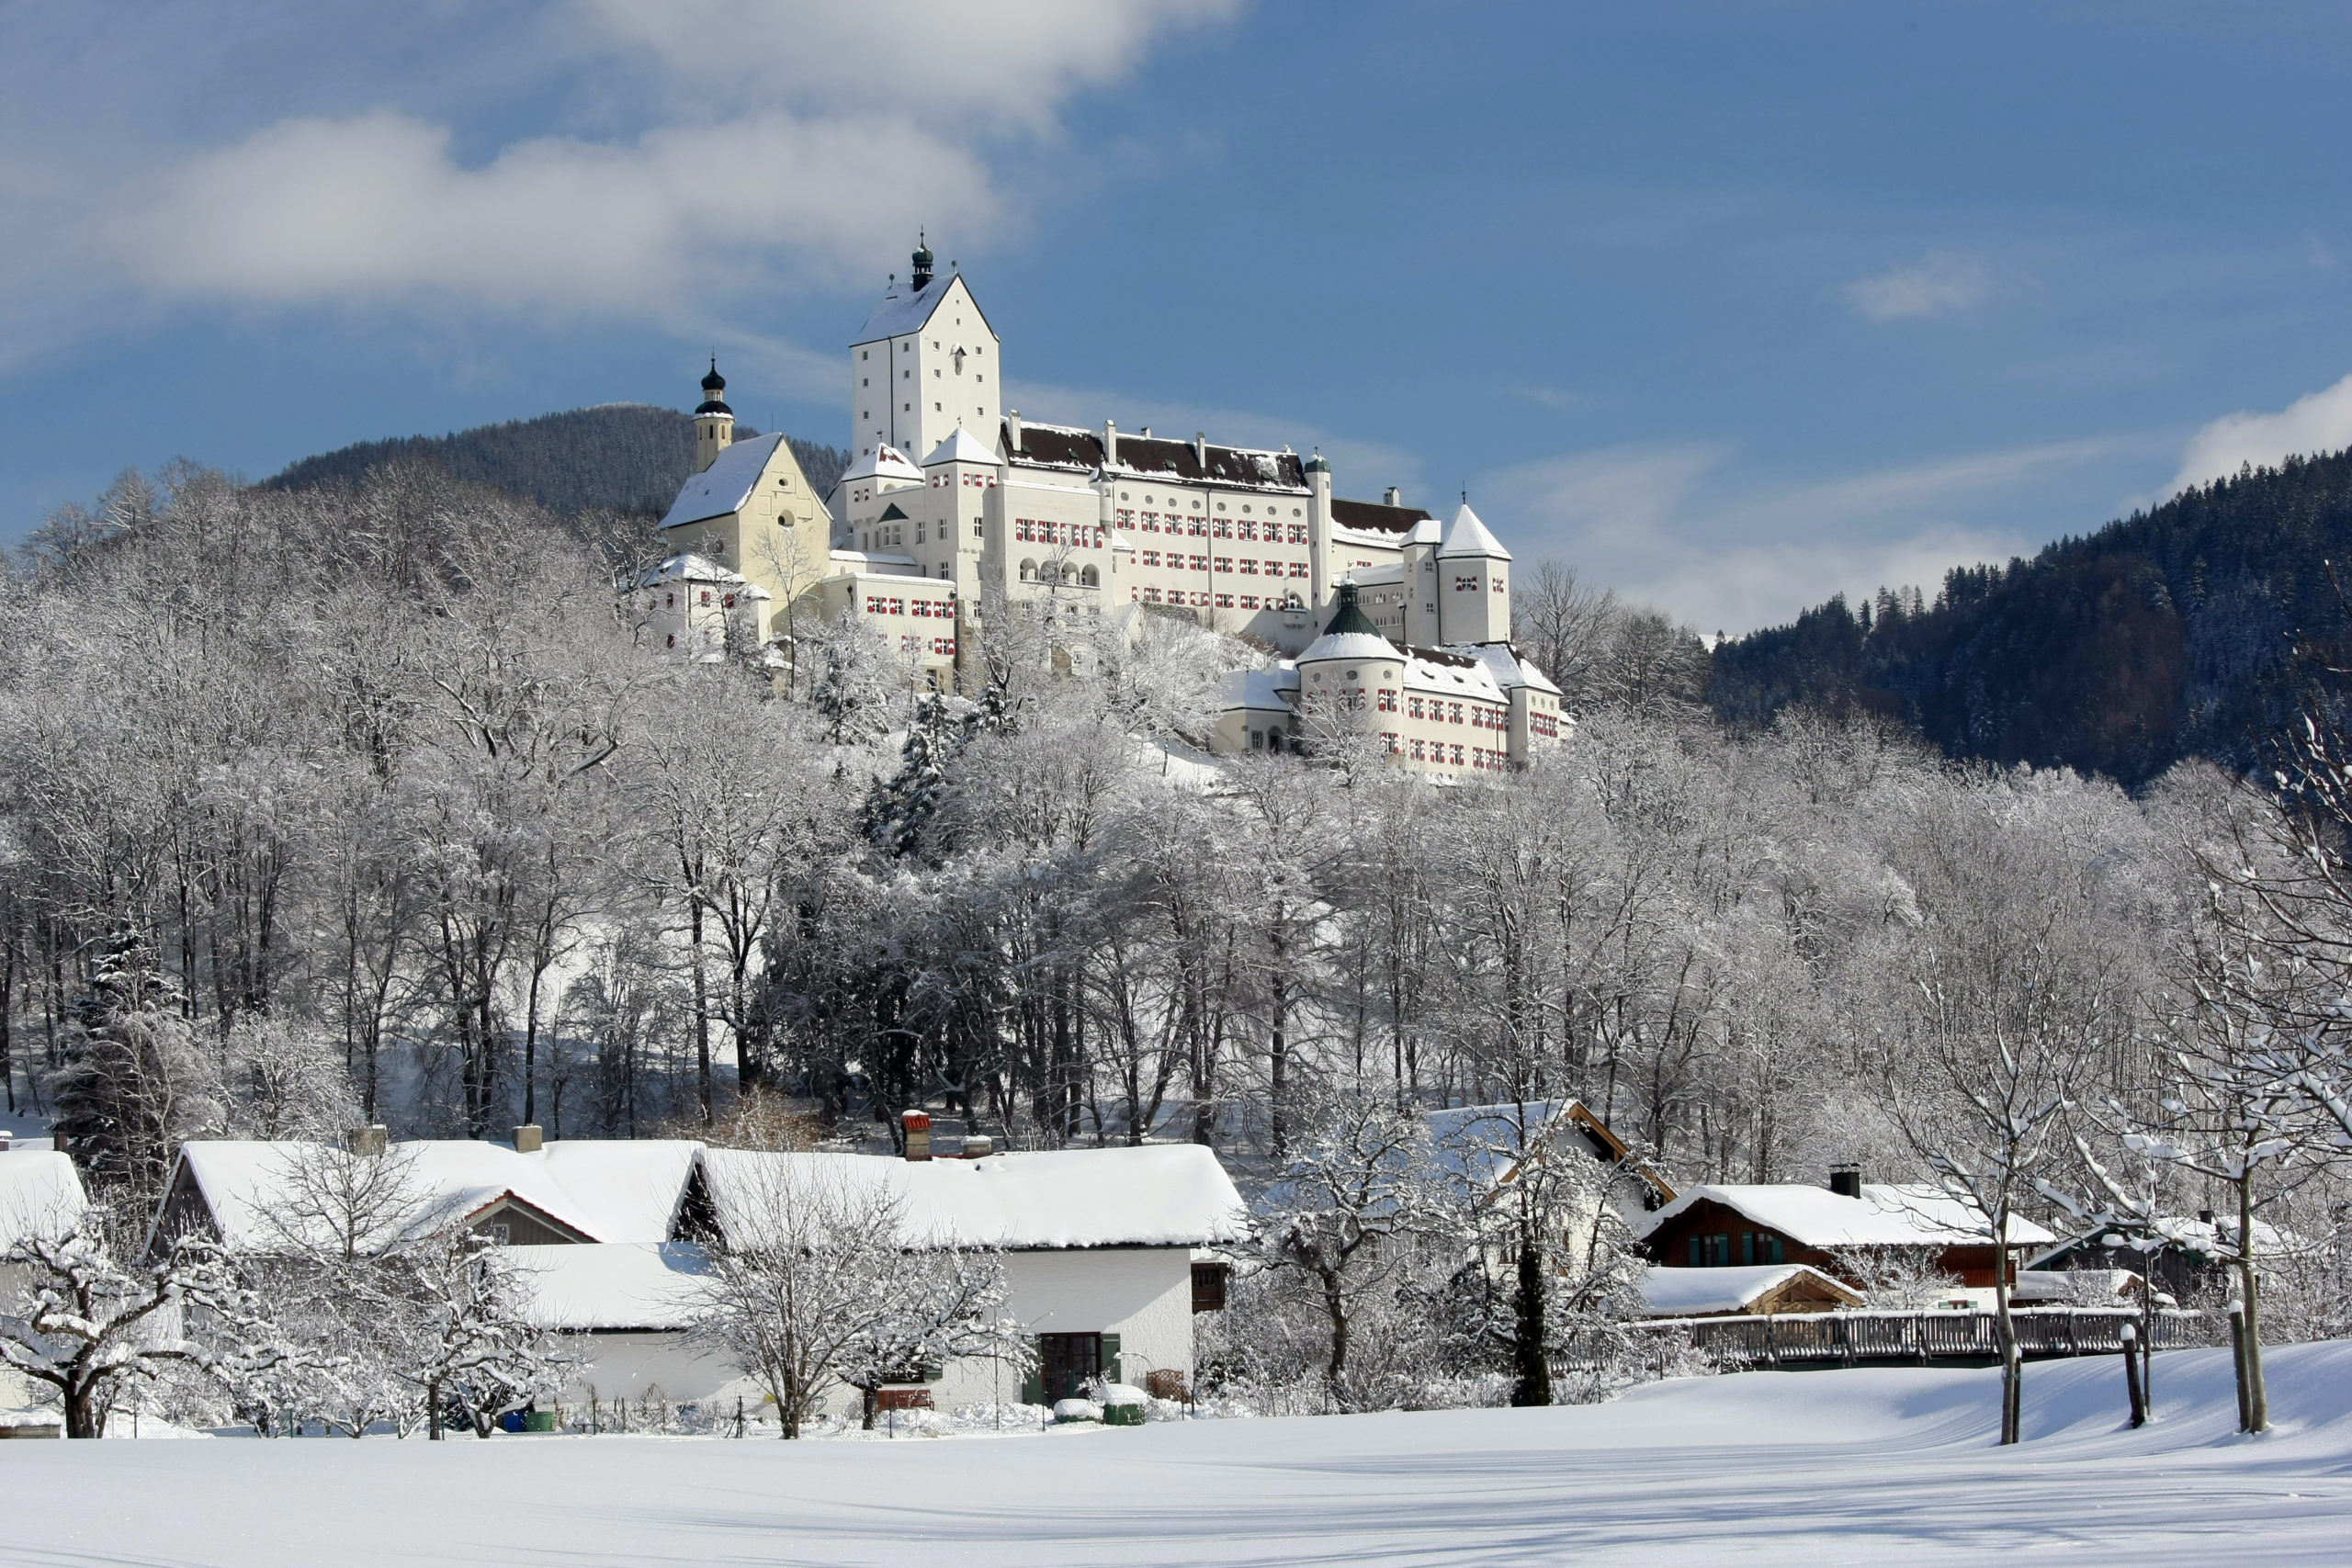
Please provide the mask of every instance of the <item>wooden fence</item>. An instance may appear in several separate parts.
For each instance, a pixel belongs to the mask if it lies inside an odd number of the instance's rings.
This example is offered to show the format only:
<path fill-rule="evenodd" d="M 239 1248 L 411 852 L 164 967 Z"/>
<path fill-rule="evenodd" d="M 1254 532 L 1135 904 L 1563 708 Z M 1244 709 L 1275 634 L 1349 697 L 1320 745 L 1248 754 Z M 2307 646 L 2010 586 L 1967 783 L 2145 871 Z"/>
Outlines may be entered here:
<path fill-rule="evenodd" d="M 1626 1326 L 1649 1349 L 1634 1352 L 1646 1359 L 1684 1345 L 1717 1366 L 1770 1369 L 1848 1367 L 1867 1364 L 1997 1363 L 1996 1323 L 1991 1312 L 1935 1311 L 1916 1313 L 1838 1312 L 1652 1320 Z M 2012 1313 L 2022 1354 L 2027 1359 L 2120 1354 L 2124 1326 L 2146 1333 L 2141 1314 L 2129 1309 L 2035 1308 Z M 2157 1348 L 2182 1348 L 2209 1342 L 2211 1333 L 2199 1314 L 2175 1311 L 2157 1314 Z M 1562 1359 L 1558 1371 L 1589 1371 L 1595 1358 L 1572 1346 Z"/>

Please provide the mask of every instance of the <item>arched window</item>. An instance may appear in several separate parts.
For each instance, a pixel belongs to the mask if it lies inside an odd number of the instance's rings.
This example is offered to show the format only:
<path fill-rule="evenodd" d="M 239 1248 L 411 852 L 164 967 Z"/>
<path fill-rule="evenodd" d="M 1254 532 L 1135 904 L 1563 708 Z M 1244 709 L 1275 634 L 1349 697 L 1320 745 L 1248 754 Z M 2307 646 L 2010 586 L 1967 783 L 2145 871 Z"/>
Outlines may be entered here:
<path fill-rule="evenodd" d="M 1024 581 L 1035 581 L 1037 577 L 1037 567 L 1035 559 L 1025 558 L 1020 563 L 1019 570 L 1020 579 Z"/>
<path fill-rule="evenodd" d="M 1099 586 L 1099 569 L 1092 565 L 1087 565 L 1082 570 L 1080 581 L 1084 586 L 1094 587 Z"/>

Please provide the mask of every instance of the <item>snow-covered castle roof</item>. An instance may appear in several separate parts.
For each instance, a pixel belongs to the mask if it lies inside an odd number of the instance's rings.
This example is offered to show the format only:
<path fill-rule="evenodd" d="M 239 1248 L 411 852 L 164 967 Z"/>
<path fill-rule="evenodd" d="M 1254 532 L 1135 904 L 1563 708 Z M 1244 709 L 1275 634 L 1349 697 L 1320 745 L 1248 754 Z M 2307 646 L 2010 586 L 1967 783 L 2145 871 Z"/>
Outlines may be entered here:
<path fill-rule="evenodd" d="M 659 526 L 666 529 L 740 511 L 752 492 L 783 436 L 779 434 L 755 437 L 726 446 L 707 468 L 687 479 Z"/>
<path fill-rule="evenodd" d="M 922 466 L 926 468 L 955 463 L 990 467 L 996 466 L 999 460 L 997 455 L 959 425 L 947 438 L 942 441 L 925 459 Z"/>
<path fill-rule="evenodd" d="M 1437 553 L 1441 558 L 1479 557 L 1510 560 L 1511 557 L 1477 516 L 1465 501 L 1460 507 Z"/>

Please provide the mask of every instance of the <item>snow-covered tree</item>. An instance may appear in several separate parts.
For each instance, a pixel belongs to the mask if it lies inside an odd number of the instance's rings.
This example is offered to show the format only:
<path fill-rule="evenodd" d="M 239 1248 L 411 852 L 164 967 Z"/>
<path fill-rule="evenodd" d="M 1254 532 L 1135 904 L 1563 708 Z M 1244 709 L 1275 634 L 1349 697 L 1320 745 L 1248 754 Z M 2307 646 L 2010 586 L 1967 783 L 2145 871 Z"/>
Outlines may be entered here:
<path fill-rule="evenodd" d="M 20 1281 L 0 1309 L 0 1361 L 54 1393 L 62 1407 L 67 1438 L 102 1437 L 107 1414 L 131 1391 L 152 1384 L 171 1363 L 209 1364 L 216 1352 L 195 1336 L 189 1314 L 209 1309 L 224 1314 L 232 1325 L 244 1322 L 244 1303 L 218 1246 L 193 1235 L 169 1239 L 152 1258 L 138 1257 L 139 1224 L 130 1213 L 95 1204 L 69 1222 L 30 1225 L 0 1256 L 0 1267 Z"/>
<path fill-rule="evenodd" d="M 820 1156 L 752 1156 L 730 1162 L 720 1201 L 728 1242 L 713 1255 L 703 1282 L 696 1333 L 766 1389 L 776 1408 L 782 1438 L 796 1438 L 838 1387 L 860 1388 L 868 1394 L 883 1382 L 956 1356 L 1001 1354 L 1018 1367 L 1028 1351 L 1002 1317 L 1004 1281 L 996 1258 L 910 1231 L 901 1203 L 891 1192 L 825 1168 Z"/>

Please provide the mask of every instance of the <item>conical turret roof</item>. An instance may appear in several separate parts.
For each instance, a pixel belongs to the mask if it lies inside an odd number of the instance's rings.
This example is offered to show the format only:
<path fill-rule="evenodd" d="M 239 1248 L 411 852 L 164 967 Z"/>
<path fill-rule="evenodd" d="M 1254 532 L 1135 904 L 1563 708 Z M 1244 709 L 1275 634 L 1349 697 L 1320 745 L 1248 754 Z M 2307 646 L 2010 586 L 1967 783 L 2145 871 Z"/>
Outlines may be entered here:
<path fill-rule="evenodd" d="M 1338 609 L 1323 633 L 1298 656 L 1296 662 L 1302 664 L 1324 660 L 1398 659 L 1402 656 L 1379 632 L 1375 625 L 1361 609 L 1358 589 L 1351 581 L 1339 584 Z"/>
<path fill-rule="evenodd" d="M 1459 509 L 1437 553 L 1440 558 L 1485 558 L 1509 560 L 1512 558 L 1480 520 L 1465 501 Z"/>

